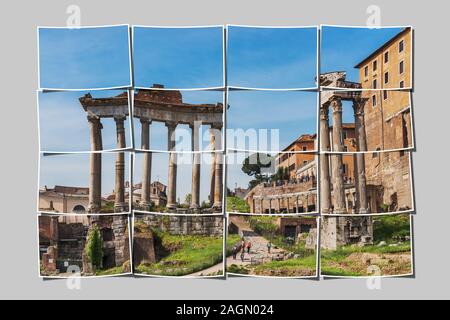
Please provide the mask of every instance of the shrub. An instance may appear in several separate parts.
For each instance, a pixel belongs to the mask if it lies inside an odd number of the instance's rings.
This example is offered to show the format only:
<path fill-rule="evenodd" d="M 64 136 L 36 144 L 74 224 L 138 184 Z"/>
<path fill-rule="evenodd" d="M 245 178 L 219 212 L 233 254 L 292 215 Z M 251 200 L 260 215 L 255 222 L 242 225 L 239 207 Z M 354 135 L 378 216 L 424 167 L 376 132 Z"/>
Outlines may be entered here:
<path fill-rule="evenodd" d="M 93 266 L 97 268 L 101 268 L 102 261 L 103 257 L 103 241 L 99 230 L 97 225 L 93 225 L 89 231 L 88 238 L 86 245 L 86 253 L 89 259 Z"/>

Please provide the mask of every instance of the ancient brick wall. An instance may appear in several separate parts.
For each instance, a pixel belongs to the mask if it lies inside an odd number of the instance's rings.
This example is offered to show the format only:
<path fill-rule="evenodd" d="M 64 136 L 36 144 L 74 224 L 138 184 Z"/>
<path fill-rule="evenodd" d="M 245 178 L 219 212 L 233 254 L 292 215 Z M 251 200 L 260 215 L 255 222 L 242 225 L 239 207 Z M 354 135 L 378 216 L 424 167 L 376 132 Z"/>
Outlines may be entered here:
<path fill-rule="evenodd" d="M 165 232 L 167 232 L 173 235 L 200 235 L 223 236 L 223 217 L 219 216 L 171 216 L 149 215 L 144 215 L 142 216 L 136 216 L 136 219 L 142 221 L 153 228 L 157 228 Z"/>

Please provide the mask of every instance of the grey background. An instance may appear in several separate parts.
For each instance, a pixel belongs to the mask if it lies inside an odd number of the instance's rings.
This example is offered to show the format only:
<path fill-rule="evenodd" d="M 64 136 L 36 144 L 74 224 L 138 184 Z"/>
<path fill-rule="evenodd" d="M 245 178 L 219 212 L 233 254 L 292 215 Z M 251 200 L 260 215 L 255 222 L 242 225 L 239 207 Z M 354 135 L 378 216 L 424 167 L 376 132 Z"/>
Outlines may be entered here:
<path fill-rule="evenodd" d="M 445 1 L 302 1 L 227 0 L 153 1 L 11 1 L 2 5 L 1 16 L 1 99 L 2 117 L 0 125 L 2 148 L 0 160 L 0 197 L 1 201 L 0 240 L 0 298 L 41 298 L 45 299 L 68 298 L 107 298 L 194 299 L 198 298 L 251 299 L 384 298 L 449 298 L 450 275 L 447 270 L 449 263 L 448 232 L 450 221 L 448 209 L 449 153 L 448 130 L 450 107 L 446 96 L 448 81 L 448 24 L 449 4 Z M 101 278 L 81 281 L 81 290 L 68 290 L 65 281 L 42 281 L 37 274 L 36 204 L 38 145 L 36 110 L 37 66 L 36 25 L 64 26 L 67 18 L 66 9 L 69 4 L 78 4 L 82 10 L 81 25 L 117 24 L 122 23 L 152 25 L 250 24 L 265 25 L 311 25 L 320 24 L 365 25 L 367 17 L 366 9 L 371 3 L 381 6 L 382 25 L 413 25 L 415 29 L 415 79 L 414 108 L 417 150 L 413 157 L 415 178 L 417 213 L 415 219 L 416 279 L 382 279 L 381 290 L 368 290 L 363 279 L 315 281 L 232 278 L 228 280 Z"/>

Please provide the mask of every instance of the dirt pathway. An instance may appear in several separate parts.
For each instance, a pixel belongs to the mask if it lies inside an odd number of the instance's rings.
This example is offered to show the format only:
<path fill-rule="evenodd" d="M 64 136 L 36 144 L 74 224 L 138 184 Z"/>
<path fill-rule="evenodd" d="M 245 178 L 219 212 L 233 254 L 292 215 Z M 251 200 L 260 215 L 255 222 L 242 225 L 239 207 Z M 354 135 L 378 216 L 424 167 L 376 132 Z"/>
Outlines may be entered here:
<path fill-rule="evenodd" d="M 240 235 L 243 236 L 246 242 L 250 242 L 252 246 L 249 254 L 245 249 L 244 258 L 242 261 L 240 251 L 237 255 L 235 260 L 232 255 L 227 257 L 226 263 L 227 267 L 233 264 L 240 266 L 247 265 L 258 262 L 270 262 L 278 256 L 282 257 L 285 252 L 283 249 L 272 247 L 269 254 L 267 246 L 268 240 L 253 231 L 247 221 L 245 221 L 242 217 L 232 216 L 230 219 L 232 223 L 238 227 Z M 209 268 L 192 274 L 189 276 L 195 276 L 206 275 L 218 272 L 218 271 L 223 270 L 223 263 L 220 263 Z"/>

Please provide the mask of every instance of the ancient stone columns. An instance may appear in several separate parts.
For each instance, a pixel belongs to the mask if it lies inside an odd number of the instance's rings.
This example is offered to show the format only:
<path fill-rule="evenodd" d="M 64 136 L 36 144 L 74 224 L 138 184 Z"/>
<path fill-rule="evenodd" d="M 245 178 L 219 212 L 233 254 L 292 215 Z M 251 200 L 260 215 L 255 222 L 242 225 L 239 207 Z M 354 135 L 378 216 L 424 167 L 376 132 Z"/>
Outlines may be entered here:
<path fill-rule="evenodd" d="M 345 202 L 345 194 L 343 174 L 343 165 L 342 154 L 334 154 L 331 156 L 332 160 L 333 188 L 334 202 L 334 213 L 338 214 L 345 213 L 346 209 Z M 333 122 L 333 151 L 338 152 L 343 152 L 343 138 L 342 115 L 342 101 L 338 98 L 334 98 L 331 102 Z"/>
<path fill-rule="evenodd" d="M 165 122 L 168 129 L 168 140 L 169 160 L 168 187 L 167 198 L 167 208 L 174 211 L 177 207 L 176 200 L 177 166 L 177 154 L 173 151 L 175 151 L 175 131 L 177 123 L 175 122 Z"/>
<path fill-rule="evenodd" d="M 200 123 L 195 123 L 191 125 L 192 133 L 192 147 L 193 155 L 192 184 L 191 201 L 190 208 L 197 211 L 200 207 L 200 169 L 201 155 L 199 152 L 199 135 Z"/>
<path fill-rule="evenodd" d="M 329 162 L 329 158 L 328 154 L 320 153 L 320 173 L 321 203 L 321 208 L 323 213 L 330 213 L 331 209 L 331 194 L 330 181 Z M 328 114 L 329 110 L 328 104 L 323 104 L 320 109 L 320 147 L 322 151 L 330 151 L 329 124 L 329 118 Z"/>
<path fill-rule="evenodd" d="M 356 173 L 355 179 L 356 181 L 355 186 L 357 198 L 357 208 L 359 209 L 359 213 L 363 214 L 368 212 L 368 205 L 366 187 L 365 162 L 364 154 L 359 152 L 356 156 L 355 169 Z M 364 115 L 364 106 L 366 100 L 361 98 L 353 99 L 353 105 L 355 120 L 355 129 L 358 151 L 367 151 L 367 146 L 365 126 Z"/>
<path fill-rule="evenodd" d="M 99 212 L 101 205 L 101 168 L 102 156 L 100 152 L 94 153 L 90 153 L 90 166 L 89 189 L 89 197 L 88 212 Z M 90 137 L 91 151 L 101 151 L 103 147 L 102 146 L 102 137 L 101 133 L 102 125 L 98 116 L 88 115 L 87 118 L 89 123 L 90 133 Z"/>
<path fill-rule="evenodd" d="M 115 193 L 115 205 L 114 203 L 115 212 L 122 212 L 126 211 L 125 198 L 125 156 L 124 152 L 118 152 L 116 156 L 116 170 Z M 115 116 L 114 119 L 116 123 L 117 143 L 117 149 L 124 149 L 126 146 L 125 139 L 125 135 L 124 120 L 127 118 L 123 115 L 121 116 Z"/>
<path fill-rule="evenodd" d="M 151 204 L 151 191 L 150 193 L 151 185 L 151 172 L 152 154 L 149 152 L 144 152 L 143 157 L 142 185 L 141 190 L 141 203 L 142 209 L 146 210 L 150 210 Z M 140 118 L 141 126 L 141 148 L 144 150 L 150 150 L 150 128 L 151 120 L 146 118 Z"/>
<path fill-rule="evenodd" d="M 219 151 L 214 153 L 215 160 L 214 163 L 215 170 L 214 177 L 215 182 L 214 183 L 214 200 L 213 207 L 218 210 L 222 208 L 222 176 L 223 158 L 223 153 Z M 218 135 L 218 140 L 216 136 L 214 143 L 213 147 L 215 152 L 216 151 L 221 149 L 221 143 L 220 139 L 221 135 L 222 123 L 216 123 L 211 125 L 212 129 L 214 129 L 214 133 Z"/>

